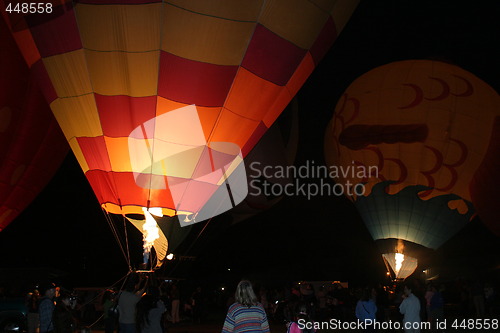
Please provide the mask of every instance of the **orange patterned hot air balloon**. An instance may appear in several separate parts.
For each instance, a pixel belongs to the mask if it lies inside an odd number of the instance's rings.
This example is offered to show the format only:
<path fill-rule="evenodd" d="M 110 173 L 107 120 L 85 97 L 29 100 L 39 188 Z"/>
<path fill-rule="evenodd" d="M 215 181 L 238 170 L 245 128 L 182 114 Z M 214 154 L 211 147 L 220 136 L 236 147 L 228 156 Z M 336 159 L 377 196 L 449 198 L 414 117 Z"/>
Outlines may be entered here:
<path fill-rule="evenodd" d="M 471 187 L 482 162 L 488 155 L 488 148 L 495 139 L 495 123 L 500 110 L 500 100 L 498 94 L 488 85 L 472 74 L 456 66 L 442 62 L 426 60 L 407 60 L 388 64 L 374 69 L 358 78 L 350 85 L 337 105 L 334 116 L 326 134 L 325 153 L 329 165 L 362 169 L 374 166 L 373 173 L 347 173 L 345 178 L 339 177 L 340 183 L 365 184 L 365 194 L 352 198 L 361 214 L 373 238 L 380 243 L 391 239 L 391 252 L 404 252 L 404 245 L 409 242 L 435 250 L 457 232 L 471 219 L 474 213 L 472 202 Z M 391 265 L 396 265 L 396 259 L 391 255 Z M 476 186 L 478 193 L 483 190 Z"/>
<path fill-rule="evenodd" d="M 36 71 L 47 100 L 103 209 L 110 213 L 129 214 L 155 209 L 166 215 L 185 215 L 186 224 L 212 217 L 233 207 L 244 199 L 247 192 L 243 159 L 276 119 L 300 88 L 338 35 L 357 5 L 358 0 L 258 0 L 244 1 L 222 0 L 213 1 L 195 0 L 150 1 L 138 0 L 92 0 L 70 1 L 61 0 L 48 3 L 43 13 L 3 12 L 28 63 Z M 1 0 L 5 8 L 9 2 Z"/>

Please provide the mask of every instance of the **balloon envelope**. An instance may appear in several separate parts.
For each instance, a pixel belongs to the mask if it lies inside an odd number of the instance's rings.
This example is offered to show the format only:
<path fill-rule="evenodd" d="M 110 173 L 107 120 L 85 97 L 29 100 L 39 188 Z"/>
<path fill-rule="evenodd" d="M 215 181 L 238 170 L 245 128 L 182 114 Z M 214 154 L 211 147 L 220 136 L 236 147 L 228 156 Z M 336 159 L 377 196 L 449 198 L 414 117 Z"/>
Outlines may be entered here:
<path fill-rule="evenodd" d="M 498 94 L 488 85 L 472 74 L 456 66 L 442 62 L 427 60 L 407 60 L 388 64 L 374 69 L 355 80 L 347 89 L 338 104 L 326 135 L 325 152 L 328 164 L 355 171 L 337 179 L 341 183 L 364 184 L 365 194 L 352 197 L 374 240 L 399 239 L 436 249 L 464 226 L 474 215 L 470 189 L 472 181 L 487 153 L 494 130 L 494 121 L 498 114 L 499 106 Z"/>
<path fill-rule="evenodd" d="M 0 231 L 8 225 L 26 208 L 45 186 L 60 166 L 69 149 L 66 141 L 46 102 L 36 84 L 24 60 L 3 19 L 0 19 L 0 165 Z"/>
<path fill-rule="evenodd" d="M 267 210 L 274 206 L 283 198 L 284 194 L 282 190 L 286 185 L 291 183 L 293 179 L 284 173 L 279 173 L 280 170 L 284 170 L 294 164 L 298 148 L 299 132 L 298 128 L 299 124 L 298 105 L 296 98 L 284 112 L 279 120 L 268 130 L 257 144 L 245 158 L 245 166 L 247 171 L 248 195 L 238 206 L 231 210 L 231 215 L 233 219 L 233 223 L 237 223 Z M 273 186 L 277 186 L 279 190 L 273 190 Z"/>
<path fill-rule="evenodd" d="M 83 0 L 76 2 L 62 1 L 49 13 L 41 15 L 9 15 L 10 25 L 27 61 L 37 72 L 46 97 L 102 207 L 110 213 L 142 213 L 142 207 L 160 207 L 165 215 L 184 214 L 211 217 L 233 207 L 246 196 L 246 187 L 240 188 L 245 174 L 240 167 L 242 160 L 276 119 L 302 85 L 342 29 L 358 2 L 352 0 L 332 1 L 279 0 L 269 1 L 147 1 L 137 0 L 109 1 Z"/>

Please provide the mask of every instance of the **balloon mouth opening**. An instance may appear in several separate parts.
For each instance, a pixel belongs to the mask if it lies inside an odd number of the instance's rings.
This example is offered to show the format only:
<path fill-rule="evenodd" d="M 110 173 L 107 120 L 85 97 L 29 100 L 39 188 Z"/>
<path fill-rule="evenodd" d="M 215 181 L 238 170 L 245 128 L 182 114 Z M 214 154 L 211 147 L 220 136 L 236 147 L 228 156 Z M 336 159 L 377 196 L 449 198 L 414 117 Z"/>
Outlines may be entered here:
<path fill-rule="evenodd" d="M 388 274 L 386 275 L 390 276 L 394 275 L 394 279 L 405 279 L 411 275 L 415 272 L 418 266 L 418 259 L 397 252 L 395 253 L 386 253 L 382 255 L 384 261 L 387 266 Z"/>
<path fill-rule="evenodd" d="M 163 217 L 163 209 L 160 207 L 152 207 L 148 208 L 144 207 L 142 209 L 145 214 L 146 214 L 146 212 L 150 213 L 152 215 L 159 217 Z"/>

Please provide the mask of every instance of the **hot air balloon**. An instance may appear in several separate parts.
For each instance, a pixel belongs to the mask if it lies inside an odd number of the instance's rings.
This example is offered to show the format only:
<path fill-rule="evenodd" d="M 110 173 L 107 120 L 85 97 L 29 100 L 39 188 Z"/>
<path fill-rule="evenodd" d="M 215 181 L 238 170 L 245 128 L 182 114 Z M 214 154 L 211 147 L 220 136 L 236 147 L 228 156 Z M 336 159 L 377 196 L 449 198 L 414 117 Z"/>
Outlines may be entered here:
<path fill-rule="evenodd" d="M 471 184 L 471 198 L 475 208 L 482 222 L 496 235 L 500 237 L 500 221 L 498 217 L 498 189 L 500 185 L 500 155 L 500 115 L 497 115 L 494 121 L 492 134 L 488 148 L 484 158 L 480 166 L 475 174 Z M 497 109 L 500 109 L 500 105 Z"/>
<path fill-rule="evenodd" d="M 208 219 L 232 208 L 244 199 L 247 193 L 245 171 L 242 161 L 295 95 L 344 26 L 357 4 L 357 0 L 308 1 L 304 0 L 202 1 L 85 0 L 76 2 L 60 0 L 48 3 L 43 13 L 24 14 L 13 11 L 5 12 L 12 31 L 27 61 L 35 70 L 50 106 L 102 207 L 108 213 L 123 214 L 148 214 L 153 211 L 168 216 L 180 215 L 179 222 L 184 225 Z"/>
<path fill-rule="evenodd" d="M 68 145 L 44 98 L 33 79 L 4 21 L 0 19 L 0 169 L 0 232 L 8 225 L 26 208 L 45 186 L 60 166 L 69 149 Z"/>
<path fill-rule="evenodd" d="M 354 202 L 374 240 L 379 244 L 385 259 L 398 278 L 405 278 L 415 270 L 419 255 L 417 250 L 436 249 L 468 223 L 475 213 L 471 198 L 471 185 L 493 139 L 494 122 L 499 110 L 499 96 L 493 89 L 474 75 L 456 66 L 443 62 L 427 60 L 407 60 L 388 64 L 374 69 L 358 78 L 349 86 L 336 106 L 335 114 L 328 127 L 325 140 L 325 154 L 329 165 L 353 171 L 339 174 L 338 182 L 355 186 L 363 185 L 351 198 Z"/>
<path fill-rule="evenodd" d="M 231 214 L 234 224 L 266 211 L 276 205 L 285 196 L 282 194 L 274 194 L 270 191 L 264 188 L 265 184 L 278 184 L 283 187 L 292 182 L 292 179 L 286 175 L 278 177 L 268 170 L 274 170 L 277 168 L 290 166 L 294 164 L 298 146 L 299 133 L 298 129 L 299 123 L 297 98 L 294 99 L 280 117 L 266 133 L 252 150 L 245 158 L 245 167 L 247 171 L 248 193 L 247 197 L 237 206 L 231 210 Z"/>

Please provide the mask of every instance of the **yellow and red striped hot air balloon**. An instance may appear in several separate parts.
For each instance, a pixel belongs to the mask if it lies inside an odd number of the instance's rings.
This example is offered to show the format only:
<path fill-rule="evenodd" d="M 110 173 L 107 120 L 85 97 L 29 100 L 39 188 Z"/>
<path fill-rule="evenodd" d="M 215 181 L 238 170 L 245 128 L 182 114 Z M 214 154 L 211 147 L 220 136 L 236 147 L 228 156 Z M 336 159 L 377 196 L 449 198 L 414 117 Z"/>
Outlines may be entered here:
<path fill-rule="evenodd" d="M 220 0 L 214 1 L 194 0 L 88 0 L 74 1 L 60 0 L 45 3 L 44 12 L 22 13 L 10 10 L 4 13 L 13 33 L 29 64 L 36 72 L 47 99 L 101 205 L 107 212 L 122 214 L 143 213 L 143 209 L 157 208 L 167 215 L 197 216 L 197 221 L 209 218 L 233 207 L 245 197 L 247 188 L 242 160 L 276 119 L 301 87 L 344 26 L 359 0 L 256 0 L 246 1 Z M 11 2 L 1 0 L 5 8 Z"/>

